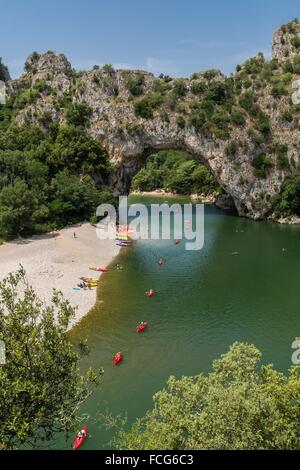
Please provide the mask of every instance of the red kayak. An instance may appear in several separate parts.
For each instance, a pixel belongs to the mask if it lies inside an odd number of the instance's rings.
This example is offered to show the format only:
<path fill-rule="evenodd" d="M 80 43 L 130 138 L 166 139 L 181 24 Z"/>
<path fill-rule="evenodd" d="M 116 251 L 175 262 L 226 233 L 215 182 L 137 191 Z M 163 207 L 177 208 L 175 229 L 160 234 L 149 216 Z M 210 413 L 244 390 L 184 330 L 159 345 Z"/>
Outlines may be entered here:
<path fill-rule="evenodd" d="M 147 322 L 142 322 L 137 328 L 137 332 L 140 333 L 144 332 L 148 327 L 149 326 Z"/>
<path fill-rule="evenodd" d="M 154 296 L 155 292 L 153 290 L 149 290 L 151 291 L 146 292 L 147 297 L 150 298 Z"/>
<path fill-rule="evenodd" d="M 113 361 L 114 359 L 114 364 L 117 365 L 123 360 L 123 356 L 121 352 L 120 352 L 115 355 Z"/>
<path fill-rule="evenodd" d="M 107 273 L 110 271 L 108 269 L 104 268 L 100 268 L 96 270 L 99 272 L 103 273 Z"/>
<path fill-rule="evenodd" d="M 84 426 L 83 430 L 77 435 L 73 444 L 73 448 L 74 450 L 78 450 L 81 447 L 85 440 L 87 436 L 87 428 L 88 427 Z"/>

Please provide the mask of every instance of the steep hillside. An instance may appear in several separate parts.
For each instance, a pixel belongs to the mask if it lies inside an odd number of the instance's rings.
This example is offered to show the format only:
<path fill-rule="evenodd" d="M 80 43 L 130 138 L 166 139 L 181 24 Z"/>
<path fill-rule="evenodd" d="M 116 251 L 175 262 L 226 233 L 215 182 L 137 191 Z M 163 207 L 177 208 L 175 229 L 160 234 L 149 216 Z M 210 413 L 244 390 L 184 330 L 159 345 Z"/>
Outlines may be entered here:
<path fill-rule="evenodd" d="M 52 125 L 63 126 L 66 122 L 84 125 L 86 132 L 104 146 L 114 167 L 112 182 L 116 194 L 128 192 L 132 178 L 144 163 L 146 157 L 154 151 L 166 149 L 177 149 L 185 151 L 210 168 L 218 183 L 233 199 L 239 214 L 255 219 L 270 217 L 275 218 L 300 214 L 299 146 L 300 140 L 300 26 L 296 19 L 276 31 L 273 38 L 273 59 L 267 62 L 262 54 L 248 60 L 245 64 L 237 66 L 236 73 L 228 78 L 214 70 L 194 74 L 190 79 L 173 79 L 163 75 L 158 78 L 149 73 L 137 70 L 115 70 L 110 65 L 79 73 L 75 72 L 64 55 L 56 55 L 50 51 L 41 55 L 34 53 L 26 61 L 24 73 L 20 79 L 8 82 L 14 121 L 19 126 L 37 125 L 47 132 Z"/>

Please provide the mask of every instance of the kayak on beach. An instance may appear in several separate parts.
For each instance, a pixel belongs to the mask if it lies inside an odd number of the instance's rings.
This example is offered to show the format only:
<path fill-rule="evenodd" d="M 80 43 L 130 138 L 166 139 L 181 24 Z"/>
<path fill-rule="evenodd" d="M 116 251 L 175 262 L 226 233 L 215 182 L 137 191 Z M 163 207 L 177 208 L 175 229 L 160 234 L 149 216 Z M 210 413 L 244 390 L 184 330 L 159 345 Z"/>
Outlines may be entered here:
<path fill-rule="evenodd" d="M 116 243 L 117 246 L 124 247 L 128 247 L 132 246 L 132 242 L 118 241 Z"/>
<path fill-rule="evenodd" d="M 98 283 L 99 281 L 99 279 L 93 278 L 82 277 L 79 279 L 85 282 L 94 283 Z"/>
<path fill-rule="evenodd" d="M 88 268 L 92 271 L 104 273 L 107 273 L 109 270 L 105 268 L 98 268 L 94 267 L 90 267 Z"/>

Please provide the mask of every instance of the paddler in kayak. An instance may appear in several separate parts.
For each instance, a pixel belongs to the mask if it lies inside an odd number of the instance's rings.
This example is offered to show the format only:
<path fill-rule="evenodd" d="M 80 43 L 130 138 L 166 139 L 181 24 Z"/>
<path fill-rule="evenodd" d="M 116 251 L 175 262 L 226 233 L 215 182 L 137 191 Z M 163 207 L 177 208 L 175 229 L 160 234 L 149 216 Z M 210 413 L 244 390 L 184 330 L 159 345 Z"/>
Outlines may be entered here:
<path fill-rule="evenodd" d="M 73 444 L 73 448 L 74 450 L 78 450 L 81 447 L 85 440 L 87 436 L 87 429 L 85 425 L 84 427 L 76 436 L 75 440 Z"/>
<path fill-rule="evenodd" d="M 138 333 L 142 333 L 143 332 L 147 329 L 149 325 L 148 326 L 148 322 L 144 321 L 143 320 L 140 324 L 139 326 L 138 324 L 137 331 Z"/>
<path fill-rule="evenodd" d="M 151 290 L 146 292 L 147 297 L 150 298 L 154 296 L 155 292 L 152 288 Z"/>
<path fill-rule="evenodd" d="M 86 433 L 85 430 L 81 430 L 77 435 L 78 438 L 81 439 L 86 437 Z"/>

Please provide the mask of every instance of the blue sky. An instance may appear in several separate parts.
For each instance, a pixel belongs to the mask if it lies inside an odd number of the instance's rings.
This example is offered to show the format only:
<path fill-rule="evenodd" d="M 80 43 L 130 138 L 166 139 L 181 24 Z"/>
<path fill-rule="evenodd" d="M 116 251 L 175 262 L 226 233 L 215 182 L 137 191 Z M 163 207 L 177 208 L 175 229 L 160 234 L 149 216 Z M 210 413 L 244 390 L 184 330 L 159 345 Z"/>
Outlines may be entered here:
<path fill-rule="evenodd" d="M 50 49 L 58 53 L 64 52 L 75 68 L 82 69 L 90 68 L 95 64 L 111 63 L 120 68 L 141 68 L 157 74 L 163 73 L 175 76 L 189 76 L 194 72 L 211 68 L 219 68 L 227 74 L 232 72 L 237 64 L 261 51 L 270 56 L 272 32 L 280 25 L 300 15 L 300 7 L 299 0 L 218 0 L 211 1 L 195 0 L 53 0 L 0 0 L 1 14 L 0 38 L 1 42 L 0 55 L 8 66 L 13 77 L 19 76 L 22 71 L 25 59 L 33 51 L 43 52 Z"/>

